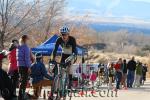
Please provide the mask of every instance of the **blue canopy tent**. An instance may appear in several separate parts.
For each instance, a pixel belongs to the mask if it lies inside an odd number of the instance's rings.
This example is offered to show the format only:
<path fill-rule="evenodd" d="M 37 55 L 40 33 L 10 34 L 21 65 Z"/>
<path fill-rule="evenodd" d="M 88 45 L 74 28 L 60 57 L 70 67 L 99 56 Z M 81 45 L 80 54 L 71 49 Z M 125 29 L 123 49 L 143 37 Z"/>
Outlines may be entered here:
<path fill-rule="evenodd" d="M 55 46 L 55 43 L 57 39 L 59 36 L 57 35 L 53 35 L 52 37 L 40 45 L 36 47 L 31 49 L 33 53 L 40 52 L 41 52 L 43 56 L 50 56 L 52 53 Z M 84 51 L 81 49 L 83 48 L 77 47 L 78 55 L 84 55 Z M 62 49 L 60 45 L 57 52 L 58 55 L 62 53 Z"/>

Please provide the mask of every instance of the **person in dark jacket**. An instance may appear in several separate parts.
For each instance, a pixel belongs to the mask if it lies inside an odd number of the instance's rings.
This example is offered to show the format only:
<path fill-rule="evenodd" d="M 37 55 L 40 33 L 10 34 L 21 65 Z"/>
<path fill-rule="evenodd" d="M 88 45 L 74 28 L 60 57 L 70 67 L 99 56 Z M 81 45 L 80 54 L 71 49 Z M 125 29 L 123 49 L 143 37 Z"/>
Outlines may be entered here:
<path fill-rule="evenodd" d="M 38 97 L 39 97 L 41 93 L 42 85 L 43 85 L 45 81 L 44 82 L 44 77 L 50 80 L 54 79 L 48 74 L 47 73 L 44 63 L 42 61 L 42 57 L 41 53 L 36 53 L 36 62 L 31 65 L 31 75 L 33 88 L 34 92 L 34 96 L 33 97 L 34 99 L 38 99 Z"/>
<path fill-rule="evenodd" d="M 30 49 L 27 44 L 27 43 L 29 39 L 27 35 L 23 35 L 20 39 L 20 45 L 17 49 L 17 65 L 19 68 L 20 79 L 19 94 L 18 100 L 24 100 L 26 88 L 27 84 L 30 71 L 31 63 L 31 53 Z"/>
<path fill-rule="evenodd" d="M 146 80 L 146 73 L 148 72 L 148 68 L 147 64 L 144 64 L 142 67 L 142 75 L 140 83 L 143 85 L 144 85 L 144 83 Z"/>
<path fill-rule="evenodd" d="M 122 66 L 123 68 L 123 73 L 122 82 L 123 88 L 127 89 L 126 83 L 127 75 L 127 66 L 126 59 L 124 59 L 123 62 Z"/>
<path fill-rule="evenodd" d="M 108 70 L 109 76 L 109 88 L 112 88 L 113 86 L 112 82 L 113 84 L 115 74 L 114 65 L 112 62 L 109 66 Z"/>
<path fill-rule="evenodd" d="M 127 67 L 127 72 L 128 70 L 127 75 L 127 86 L 128 88 L 132 88 L 134 80 L 135 75 L 136 65 L 135 58 L 133 56 L 132 59 L 128 62 Z"/>
<path fill-rule="evenodd" d="M 8 58 L 9 63 L 8 70 L 8 74 L 10 77 L 12 81 L 13 85 L 13 87 L 12 87 L 14 95 L 16 95 L 16 89 L 18 85 L 19 77 L 18 69 L 16 55 L 16 50 L 19 44 L 18 40 L 14 40 L 16 39 L 12 40 L 12 43 L 10 44 Z"/>

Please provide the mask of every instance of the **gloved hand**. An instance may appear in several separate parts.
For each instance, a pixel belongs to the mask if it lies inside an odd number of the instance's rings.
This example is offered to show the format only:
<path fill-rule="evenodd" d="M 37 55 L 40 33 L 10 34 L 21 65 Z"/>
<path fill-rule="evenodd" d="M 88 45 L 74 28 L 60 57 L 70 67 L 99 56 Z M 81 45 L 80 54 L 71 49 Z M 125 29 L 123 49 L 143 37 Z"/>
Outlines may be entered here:
<path fill-rule="evenodd" d="M 50 80 L 54 80 L 54 77 L 50 76 L 49 79 Z"/>

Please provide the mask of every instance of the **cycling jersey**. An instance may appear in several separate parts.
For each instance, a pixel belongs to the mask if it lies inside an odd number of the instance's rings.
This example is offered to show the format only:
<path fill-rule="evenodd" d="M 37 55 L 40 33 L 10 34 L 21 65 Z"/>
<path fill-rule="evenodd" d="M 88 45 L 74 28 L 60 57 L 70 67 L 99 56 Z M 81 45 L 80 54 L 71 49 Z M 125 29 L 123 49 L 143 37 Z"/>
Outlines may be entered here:
<path fill-rule="evenodd" d="M 58 48 L 60 45 L 62 48 L 62 57 L 61 62 L 63 62 L 64 64 L 65 59 L 69 57 L 70 55 L 74 53 L 76 56 L 77 52 L 76 45 L 76 41 L 74 37 L 70 36 L 69 37 L 69 38 L 67 42 L 64 42 L 62 38 L 63 37 L 60 37 L 57 39 L 53 53 L 53 58 L 55 58 Z"/>

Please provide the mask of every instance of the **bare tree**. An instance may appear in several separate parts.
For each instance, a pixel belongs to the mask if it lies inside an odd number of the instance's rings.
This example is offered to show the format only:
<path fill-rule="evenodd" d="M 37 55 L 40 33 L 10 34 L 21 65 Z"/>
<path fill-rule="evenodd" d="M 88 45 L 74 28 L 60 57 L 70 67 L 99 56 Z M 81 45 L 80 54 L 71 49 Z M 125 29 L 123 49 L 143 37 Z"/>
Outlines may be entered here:
<path fill-rule="evenodd" d="M 64 7 L 65 0 L 28 0 L 30 1 L 24 0 L 0 0 L 0 49 L 3 49 L 5 44 L 7 44 L 6 42 L 15 37 L 21 35 L 21 33 L 25 33 L 30 31 L 30 30 L 39 28 L 40 25 L 40 33 L 44 29 L 46 33 L 47 33 L 51 32 L 53 25 L 55 21 L 53 20 L 57 19 L 57 17 L 62 11 Z M 48 34 L 45 34 L 44 39 L 45 40 L 48 36 Z"/>
<path fill-rule="evenodd" d="M 1 26 L 0 31 L 0 49 L 3 49 L 4 47 L 5 42 L 10 40 L 12 38 L 18 36 L 16 35 L 20 35 L 20 33 L 24 31 L 31 26 L 37 22 L 33 19 L 33 18 L 30 13 L 31 13 L 33 9 L 36 4 L 36 3 L 27 2 L 24 0 L 0 0 L 0 28 Z M 28 20 L 30 17 L 30 21 Z"/>
<path fill-rule="evenodd" d="M 46 33 L 44 37 L 44 41 L 43 39 L 44 42 L 48 37 L 50 32 L 51 34 L 52 32 L 54 27 L 57 26 L 57 23 L 56 23 L 63 11 L 65 7 L 66 2 L 64 1 L 66 0 L 38 0 L 41 2 L 39 2 L 40 4 L 38 5 L 45 5 L 45 7 L 40 9 L 42 12 L 40 14 L 45 16 L 42 16 L 42 18 L 43 19 L 41 23 L 42 27 L 44 26 L 43 31 L 45 33 Z"/>

